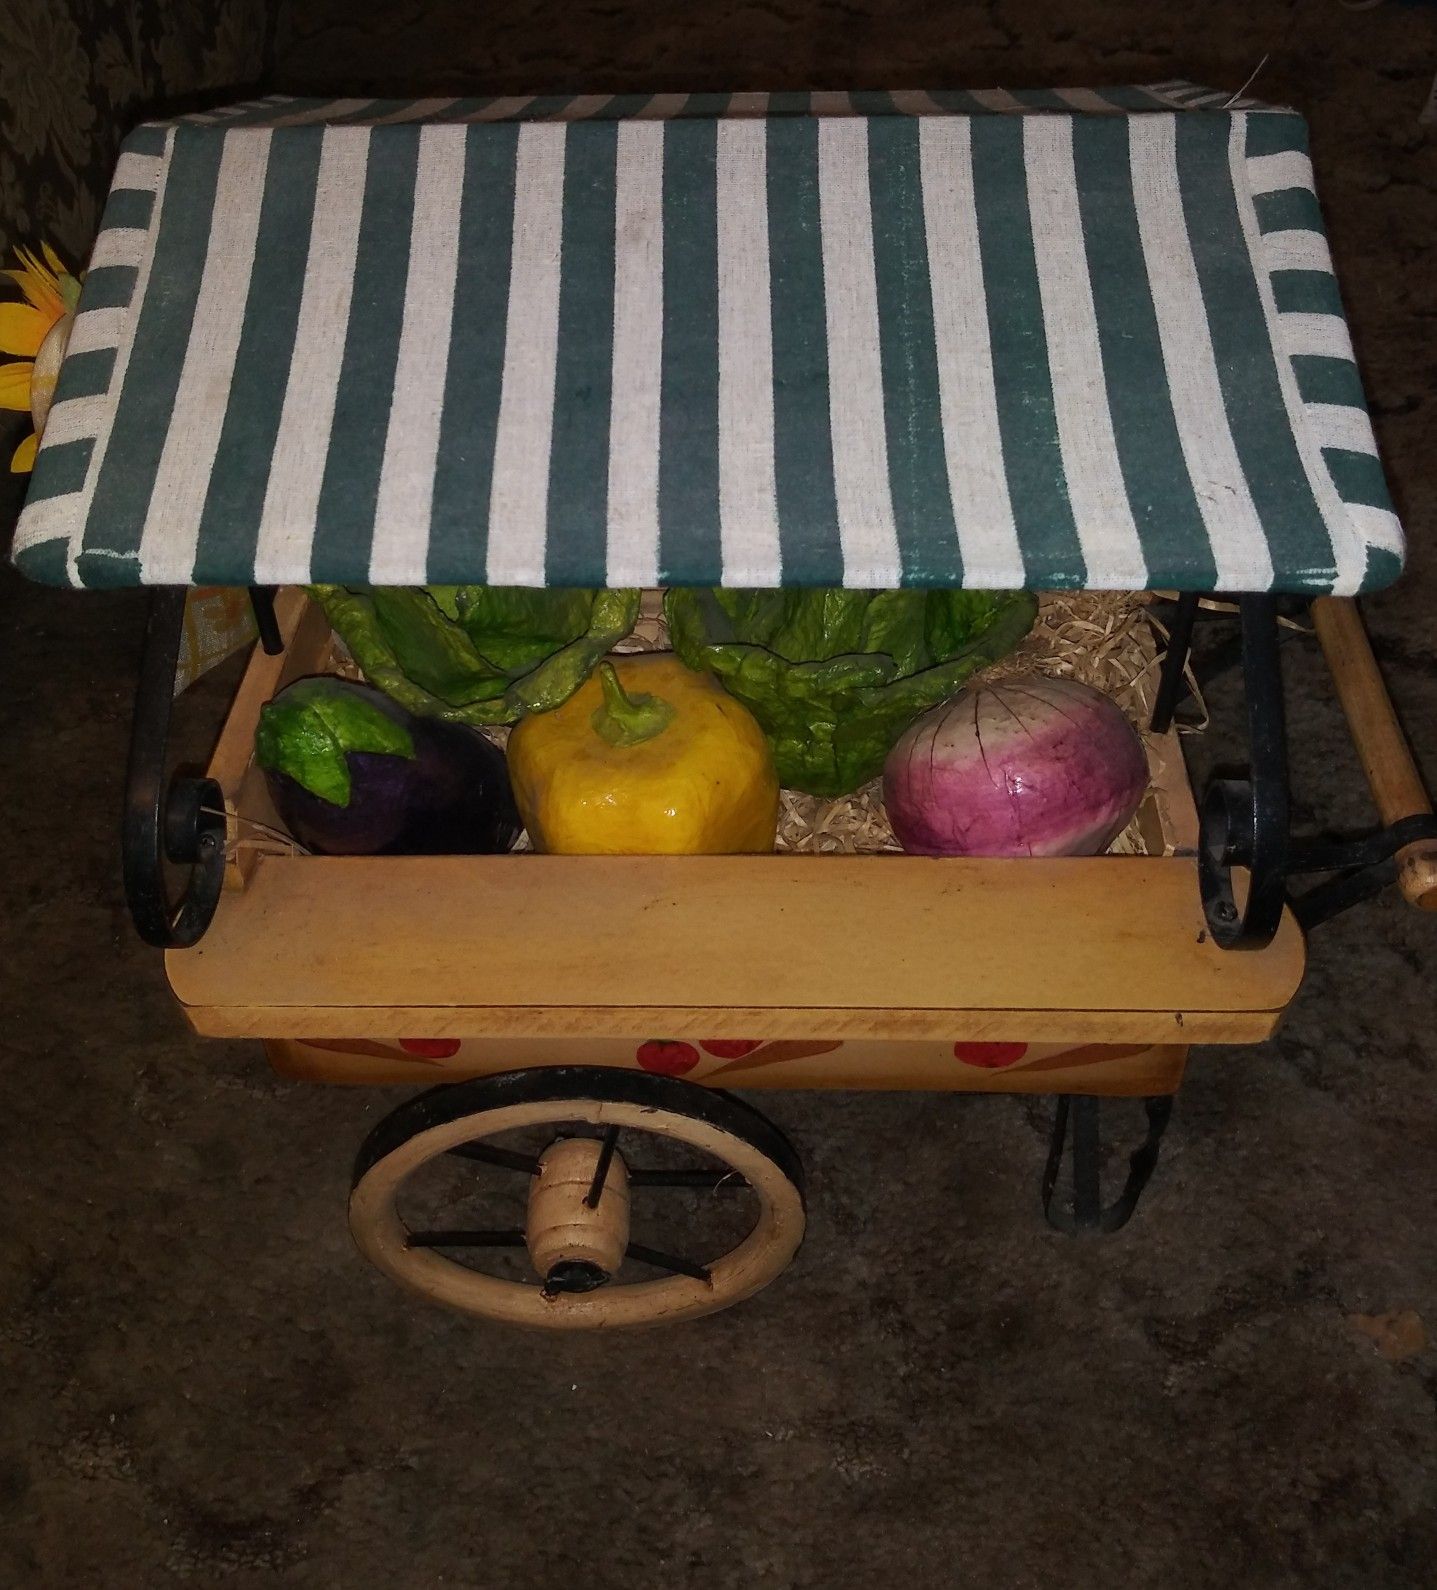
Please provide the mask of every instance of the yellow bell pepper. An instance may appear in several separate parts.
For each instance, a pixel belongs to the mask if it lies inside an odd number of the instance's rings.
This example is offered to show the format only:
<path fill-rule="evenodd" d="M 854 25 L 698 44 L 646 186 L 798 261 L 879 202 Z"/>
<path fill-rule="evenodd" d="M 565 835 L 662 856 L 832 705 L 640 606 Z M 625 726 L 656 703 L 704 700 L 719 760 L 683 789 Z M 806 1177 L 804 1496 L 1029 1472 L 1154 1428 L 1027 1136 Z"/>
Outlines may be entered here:
<path fill-rule="evenodd" d="M 510 776 L 519 809 L 536 851 L 570 854 L 661 854 L 761 852 L 773 848 L 778 814 L 778 785 L 771 750 L 755 718 L 708 674 L 691 671 L 672 653 L 625 655 L 603 663 L 575 694 L 553 711 L 525 716 L 510 734 L 507 749 Z"/>

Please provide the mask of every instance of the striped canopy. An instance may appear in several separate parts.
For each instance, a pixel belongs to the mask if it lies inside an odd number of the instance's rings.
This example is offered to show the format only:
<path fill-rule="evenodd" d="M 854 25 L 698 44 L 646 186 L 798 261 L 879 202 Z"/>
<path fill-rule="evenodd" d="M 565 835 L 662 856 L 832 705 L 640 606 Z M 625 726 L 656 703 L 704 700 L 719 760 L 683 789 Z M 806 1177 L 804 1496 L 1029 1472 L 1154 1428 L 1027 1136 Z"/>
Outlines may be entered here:
<path fill-rule="evenodd" d="M 16 540 L 15 561 L 35 579 L 91 587 L 157 584 L 803 585 L 1359 591 L 1394 579 L 1403 559 L 1324 238 L 1301 118 L 1177 83 L 1142 88 L 1043 92 L 602 96 L 440 101 L 272 100 L 140 129 L 124 145 Z"/>

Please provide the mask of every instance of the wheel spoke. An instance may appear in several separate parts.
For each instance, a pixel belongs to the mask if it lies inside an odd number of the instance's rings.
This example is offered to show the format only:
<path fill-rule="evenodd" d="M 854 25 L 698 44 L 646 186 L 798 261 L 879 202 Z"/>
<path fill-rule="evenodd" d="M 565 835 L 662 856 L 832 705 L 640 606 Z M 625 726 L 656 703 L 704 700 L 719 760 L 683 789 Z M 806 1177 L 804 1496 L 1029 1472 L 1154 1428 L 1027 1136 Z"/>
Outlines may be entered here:
<path fill-rule="evenodd" d="M 672 1170 L 636 1169 L 629 1172 L 629 1186 L 688 1188 L 702 1190 L 747 1190 L 749 1183 L 738 1172 L 730 1170 L 716 1171 L 694 1168 Z"/>
<path fill-rule="evenodd" d="M 650 1266 L 710 1283 L 712 1278 L 709 1269 L 679 1256 L 670 1255 L 641 1245 L 630 1243 L 626 1250 L 626 1257 Z"/>
<path fill-rule="evenodd" d="M 539 1174 L 540 1164 L 536 1157 L 477 1142 L 459 1144 L 445 1151 L 451 1155 L 532 1176 Z"/>
<path fill-rule="evenodd" d="M 618 1140 L 619 1130 L 618 1126 L 611 1126 L 605 1132 L 590 1187 L 584 1198 L 584 1206 L 591 1210 L 597 1209 L 600 1202 Z"/>
<path fill-rule="evenodd" d="M 518 1230 L 501 1230 L 457 1229 L 407 1233 L 405 1241 L 406 1248 L 431 1248 L 454 1247 L 494 1248 L 523 1247 L 526 1241 L 524 1233 Z"/>

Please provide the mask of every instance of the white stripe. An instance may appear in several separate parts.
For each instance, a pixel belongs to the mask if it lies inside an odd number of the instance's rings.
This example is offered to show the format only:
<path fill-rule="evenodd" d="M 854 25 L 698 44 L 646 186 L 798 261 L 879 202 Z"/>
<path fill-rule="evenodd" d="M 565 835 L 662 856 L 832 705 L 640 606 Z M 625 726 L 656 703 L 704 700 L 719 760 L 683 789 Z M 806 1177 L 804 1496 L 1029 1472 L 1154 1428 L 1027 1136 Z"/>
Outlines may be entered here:
<path fill-rule="evenodd" d="M 97 237 L 88 264 L 89 271 L 106 267 L 136 267 L 144 254 L 150 231 L 144 228 L 127 228 L 113 227 L 101 231 Z"/>
<path fill-rule="evenodd" d="M 1305 355 L 1327 356 L 1354 362 L 1355 357 L 1347 324 L 1341 315 L 1317 312 L 1284 312 L 1280 314 L 1277 334 L 1280 344 L 1290 356 Z"/>
<path fill-rule="evenodd" d="M 67 345 L 66 357 L 70 358 L 80 353 L 117 347 L 124 333 L 128 312 L 128 307 L 111 307 L 109 308 L 84 310 L 78 314 Z"/>
<path fill-rule="evenodd" d="M 770 96 L 768 92 L 746 92 L 732 94 L 724 115 L 728 117 L 762 117 L 767 115 Z"/>
<path fill-rule="evenodd" d="M 370 138 L 367 127 L 326 128 L 322 140 L 308 258 L 280 422 L 272 457 L 255 550 L 255 578 L 262 582 L 293 580 L 308 568 L 348 326 Z"/>
<path fill-rule="evenodd" d="M 1180 107 L 1180 103 L 1175 97 L 1175 90 L 1183 86 L 1180 82 L 1154 85 L 1141 85 L 1146 92 L 1152 95 L 1164 105 L 1170 108 Z"/>
<path fill-rule="evenodd" d="M 352 98 L 329 101 L 322 105 L 276 118 L 272 124 L 275 128 L 330 122 L 356 113 L 375 103 L 373 99 Z"/>
<path fill-rule="evenodd" d="M 847 120 L 827 119 L 818 123 L 819 201 L 829 373 L 829 403 L 836 504 L 846 586 L 895 587 L 903 577 L 889 478 L 868 162 L 868 119 Z"/>
<path fill-rule="evenodd" d="M 192 579 L 200 520 L 224 420 L 246 306 L 271 139 L 267 129 L 243 138 L 224 138 L 202 273 L 169 427 L 155 477 L 139 547 L 142 583 L 186 583 Z"/>
<path fill-rule="evenodd" d="M 719 392 L 719 478 L 723 584 L 742 586 L 775 587 L 780 581 L 781 563 L 775 484 L 771 301 L 766 186 L 766 130 L 761 121 L 723 120 L 717 124 L 716 190 L 718 278 Z"/>
<path fill-rule="evenodd" d="M 810 98 L 810 114 L 814 116 L 848 116 L 853 114 L 852 106 L 848 93 L 841 91 L 814 91 Z"/>
<path fill-rule="evenodd" d="M 1212 549 L 1218 589 L 1253 592 L 1269 589 L 1273 573 L 1270 552 L 1232 437 L 1183 208 L 1176 166 L 1176 117 L 1164 115 L 1136 116 L 1128 122 L 1135 208 L 1180 444 Z"/>
<path fill-rule="evenodd" d="M 108 391 L 113 394 L 121 392 L 133 347 L 135 331 L 150 279 L 159 227 L 150 227 L 148 245 L 138 265 L 136 279 L 129 306 L 123 309 L 97 311 L 79 315 L 67 349 L 67 357 L 93 346 L 116 346 L 116 356 Z M 90 459 L 84 484 L 79 492 L 65 500 L 73 503 L 76 515 L 69 551 L 67 574 L 70 584 L 79 585 L 78 560 L 99 477 L 113 431 L 115 404 L 108 405 Z M 166 132 L 164 154 L 155 158 L 159 168 L 154 183 L 154 216 L 157 223 L 163 206 L 169 171 L 169 162 L 175 135 L 173 130 Z M 118 327 L 112 343 L 95 343 L 88 340 L 113 325 Z M 81 325 L 90 322 L 81 336 Z"/>
<path fill-rule="evenodd" d="M 896 90 L 891 92 L 891 99 L 896 109 L 907 115 L 918 116 L 935 114 L 945 115 L 950 113 L 929 92 L 917 90 Z"/>
<path fill-rule="evenodd" d="M 639 120 L 661 120 L 676 117 L 683 111 L 690 97 L 689 93 L 668 93 L 655 95 L 635 113 L 632 119 Z"/>
<path fill-rule="evenodd" d="M 1309 155 L 1293 150 L 1264 155 L 1248 156 L 1246 162 L 1249 188 L 1255 194 L 1263 194 L 1290 188 L 1300 188 L 1312 191 L 1315 186 L 1313 169 Z"/>
<path fill-rule="evenodd" d="M 1401 526 L 1395 514 L 1387 510 L 1368 505 L 1348 504 L 1345 509 L 1353 528 L 1366 545 L 1375 547 L 1405 557 L 1405 543 Z"/>
<path fill-rule="evenodd" d="M 615 212 L 615 258 L 612 405 L 609 442 L 607 583 L 613 587 L 652 586 L 658 583 L 659 526 L 658 505 L 663 314 L 663 217 L 662 196 L 664 128 L 651 122 L 620 122 L 617 137 Z"/>
<path fill-rule="evenodd" d="M 46 446 L 53 446 L 97 436 L 105 423 L 106 413 L 112 402 L 109 392 L 77 398 L 53 404 L 47 416 L 43 437 Z"/>
<path fill-rule="evenodd" d="M 1377 456 L 1378 450 L 1370 418 L 1366 410 L 1357 406 L 1320 403 L 1309 403 L 1304 406 L 1318 448 L 1332 447 Z"/>
<path fill-rule="evenodd" d="M 1073 153 L 1073 120 L 1065 116 L 1027 117 L 1023 129 L 1031 225 L 1060 451 L 1076 528 L 1086 568 L 1086 585 L 1095 589 L 1142 589 L 1148 582 L 1148 571 L 1119 461 L 1106 388 L 1103 357 L 1085 247 Z"/>
<path fill-rule="evenodd" d="M 573 121 L 592 117 L 610 103 L 614 96 L 606 94 L 576 96 L 565 106 L 548 119 L 552 120 Z"/>
<path fill-rule="evenodd" d="M 386 115 L 374 118 L 370 125 L 378 126 L 411 122 L 438 115 L 458 101 L 455 97 L 443 98 L 420 99 L 409 105 Z"/>
<path fill-rule="evenodd" d="M 1187 101 L 1189 108 L 1201 108 L 1222 105 L 1233 99 L 1234 95 L 1230 90 L 1205 92 Z"/>
<path fill-rule="evenodd" d="M 1262 234 L 1262 260 L 1269 272 L 1279 270 L 1297 270 L 1316 271 L 1332 274 L 1333 268 L 1327 240 L 1322 233 L 1309 230 L 1291 229 Z"/>
<path fill-rule="evenodd" d="M 1079 111 L 1102 114 L 1120 113 L 1122 108 L 1092 89 L 1080 88 L 1057 88 L 1053 92 L 1066 103 Z"/>
<path fill-rule="evenodd" d="M 13 558 L 46 542 L 70 538 L 77 533 L 77 514 L 82 495 L 77 492 L 35 500 L 24 507 L 17 522 L 14 541 Z"/>
<path fill-rule="evenodd" d="M 556 374 L 566 125 L 528 122 L 518 132 L 512 248 L 504 368 L 490 497 L 487 579 L 491 585 L 542 586 L 545 582 L 546 523 Z"/>
<path fill-rule="evenodd" d="M 1007 113 L 1024 111 L 1028 108 L 1012 94 L 1003 89 L 971 90 L 971 96 L 988 110 Z"/>
<path fill-rule="evenodd" d="M 1271 280 L 1264 267 L 1264 241 L 1251 192 L 1245 182 L 1247 119 L 1245 113 L 1232 116 L 1229 140 L 1229 165 L 1240 218 L 1275 357 L 1274 361 L 1282 397 L 1302 464 L 1318 508 L 1332 542 L 1336 573 L 1332 594 L 1347 595 L 1359 590 L 1366 568 L 1366 549 L 1355 537 L 1344 506 L 1322 457 L 1311 427 L 1306 422 L 1306 405 L 1301 397 L 1290 355 L 1282 340 L 1282 319 L 1276 306 Z"/>
<path fill-rule="evenodd" d="M 944 444 L 949 486 L 967 586 L 1002 588 L 1023 584 L 1024 568 L 1009 495 L 998 416 L 972 172 L 970 121 L 965 117 L 928 118 L 920 124 L 920 163 Z"/>
<path fill-rule="evenodd" d="M 411 583 L 425 566 L 457 276 L 466 133 L 450 126 L 430 125 L 420 128 L 404 306 L 383 459 L 377 491 L 369 577 L 372 584 Z"/>
<path fill-rule="evenodd" d="M 470 122 L 488 122 L 505 120 L 517 115 L 526 107 L 532 103 L 535 95 L 501 97 L 463 119 Z"/>
<path fill-rule="evenodd" d="M 112 191 L 125 190 L 153 191 L 160 177 L 165 157 L 145 155 L 126 150 L 119 156 L 111 186 Z"/>

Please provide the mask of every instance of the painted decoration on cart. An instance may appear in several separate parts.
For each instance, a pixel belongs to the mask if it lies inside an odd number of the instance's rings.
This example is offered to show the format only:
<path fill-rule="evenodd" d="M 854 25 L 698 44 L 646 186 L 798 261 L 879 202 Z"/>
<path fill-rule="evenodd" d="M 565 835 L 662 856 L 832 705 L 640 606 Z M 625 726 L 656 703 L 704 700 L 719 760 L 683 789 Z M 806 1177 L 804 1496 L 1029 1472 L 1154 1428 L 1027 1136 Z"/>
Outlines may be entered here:
<path fill-rule="evenodd" d="M 1301 117 L 1166 84 L 1153 89 L 970 94 L 658 95 L 431 101 L 270 102 L 139 129 L 125 143 L 17 539 L 17 563 L 39 580 L 90 586 L 253 583 L 939 587 L 1359 591 L 1394 579 L 1402 556 L 1323 233 Z"/>
<path fill-rule="evenodd" d="M 912 1040 L 757 1039 L 665 1037 L 632 1038 L 595 1036 L 556 1038 L 414 1038 L 268 1039 L 265 1045 L 272 1065 L 280 1074 L 313 1081 L 384 1084 L 452 1081 L 537 1066 L 596 1065 L 682 1079 L 720 1088 L 919 1088 L 946 1091 L 1055 1093 L 1074 1090 L 1123 1095 L 1153 1095 L 1177 1090 L 1186 1064 L 1187 1046 L 1132 1043 L 1028 1043 L 1013 1040 L 965 1039 L 949 1042 Z"/>

